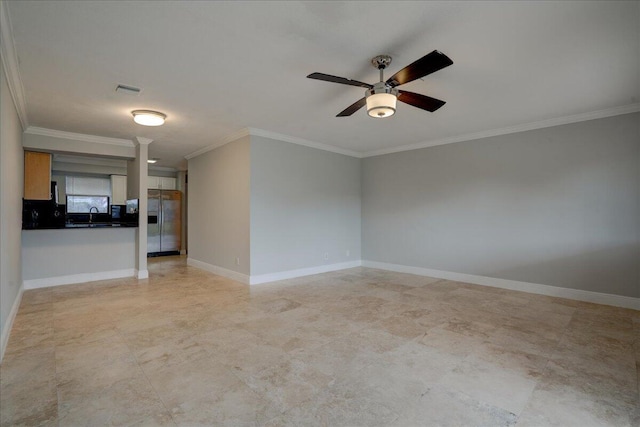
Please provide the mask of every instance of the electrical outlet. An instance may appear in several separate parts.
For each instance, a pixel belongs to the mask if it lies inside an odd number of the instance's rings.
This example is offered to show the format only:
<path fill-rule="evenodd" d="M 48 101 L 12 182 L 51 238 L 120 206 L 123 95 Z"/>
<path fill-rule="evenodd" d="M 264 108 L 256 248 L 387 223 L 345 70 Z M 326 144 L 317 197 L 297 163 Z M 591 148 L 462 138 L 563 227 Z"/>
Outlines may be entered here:
<path fill-rule="evenodd" d="M 236 257 L 235 261 L 236 265 L 240 265 L 240 258 L 238 257 Z"/>
<path fill-rule="evenodd" d="M 348 257 L 350 256 L 350 250 L 346 250 L 346 255 L 345 253 L 346 257 Z"/>
<path fill-rule="evenodd" d="M 324 259 L 327 260 L 329 259 L 329 254 L 330 253 L 326 252 L 324 254 Z"/>

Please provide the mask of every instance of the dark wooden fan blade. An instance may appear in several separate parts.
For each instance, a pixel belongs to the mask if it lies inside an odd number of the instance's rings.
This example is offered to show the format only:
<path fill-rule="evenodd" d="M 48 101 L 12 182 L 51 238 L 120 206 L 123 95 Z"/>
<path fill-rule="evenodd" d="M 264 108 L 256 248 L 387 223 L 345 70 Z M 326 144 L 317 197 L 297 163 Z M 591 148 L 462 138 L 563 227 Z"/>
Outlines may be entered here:
<path fill-rule="evenodd" d="M 398 90 L 398 100 L 418 108 L 432 112 L 436 111 L 438 109 L 443 106 L 447 102 L 427 96 L 411 92 L 404 91 Z"/>
<path fill-rule="evenodd" d="M 366 103 L 366 98 L 363 97 L 363 98 L 355 102 L 355 103 L 348 107 L 337 115 L 336 117 L 343 117 L 350 116 L 357 111 L 363 107 Z"/>
<path fill-rule="evenodd" d="M 418 79 L 453 64 L 453 61 L 444 54 L 436 50 L 433 51 L 399 71 L 385 82 L 391 86 L 395 87 Z"/>
<path fill-rule="evenodd" d="M 307 79 L 308 78 L 326 81 L 336 83 L 366 88 L 372 88 L 373 86 L 367 83 L 362 82 L 349 79 L 341 77 L 320 73 L 314 73 L 307 75 Z"/>

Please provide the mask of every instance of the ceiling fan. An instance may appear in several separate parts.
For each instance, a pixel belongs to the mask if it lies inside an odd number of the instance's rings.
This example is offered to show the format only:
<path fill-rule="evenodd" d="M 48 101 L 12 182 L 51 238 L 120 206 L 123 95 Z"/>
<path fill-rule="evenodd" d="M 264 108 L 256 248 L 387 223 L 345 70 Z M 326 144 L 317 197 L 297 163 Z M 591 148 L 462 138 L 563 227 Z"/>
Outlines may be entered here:
<path fill-rule="evenodd" d="M 336 117 L 343 117 L 350 116 L 361 108 L 366 105 L 369 116 L 377 118 L 389 117 L 395 113 L 397 100 L 427 111 L 434 112 L 445 104 L 445 101 L 416 93 L 396 89 L 396 87 L 423 77 L 453 64 L 452 60 L 441 52 L 435 50 L 404 68 L 385 81 L 383 79 L 383 71 L 391 63 L 392 59 L 389 55 L 381 55 L 374 57 L 371 61 L 372 65 L 380 71 L 380 82 L 373 85 L 354 80 L 316 72 L 308 75 L 308 78 L 366 88 L 365 96 L 338 114 Z"/>

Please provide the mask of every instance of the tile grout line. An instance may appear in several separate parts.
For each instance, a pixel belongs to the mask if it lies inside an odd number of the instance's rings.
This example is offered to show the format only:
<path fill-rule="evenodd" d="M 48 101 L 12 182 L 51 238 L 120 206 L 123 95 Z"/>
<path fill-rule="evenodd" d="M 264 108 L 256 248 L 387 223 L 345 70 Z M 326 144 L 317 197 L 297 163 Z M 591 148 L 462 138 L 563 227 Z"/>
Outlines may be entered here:
<path fill-rule="evenodd" d="M 546 357 L 546 361 L 541 374 L 540 378 L 536 378 L 536 384 L 531 393 L 521 413 L 517 415 L 516 425 L 522 415 L 526 410 L 533 397 L 533 395 L 538 388 L 540 380 L 547 372 L 549 368 L 548 367 L 551 362 L 552 357 L 556 352 L 562 342 L 567 335 L 569 330 L 569 326 L 579 308 L 574 308 L 571 317 L 563 329 L 563 331 L 556 344 Z"/>
<path fill-rule="evenodd" d="M 168 408 L 166 404 L 162 398 L 157 391 L 144 370 L 141 366 L 138 359 L 135 354 L 132 350 L 124 336 L 122 331 L 115 327 L 116 333 L 123 341 L 129 352 L 135 361 L 136 365 L 138 369 L 142 374 L 158 399 L 167 413 L 170 417 L 174 425 L 178 425 L 173 416 L 172 412 Z M 144 422 L 144 419 L 139 420 Z M 139 421 L 134 421 L 135 423 Z"/>
<path fill-rule="evenodd" d="M 57 349 L 56 330 L 55 325 L 56 327 L 56 310 L 55 305 L 53 302 L 53 294 L 52 297 L 52 308 L 51 306 L 52 314 L 52 324 L 53 346 L 54 349 L 53 354 L 54 376 L 55 385 L 56 389 L 56 423 L 59 427 L 60 421 L 60 412 L 61 414 L 60 406 L 61 402 L 60 393 L 59 380 L 58 376 L 57 355 L 58 350 Z"/>

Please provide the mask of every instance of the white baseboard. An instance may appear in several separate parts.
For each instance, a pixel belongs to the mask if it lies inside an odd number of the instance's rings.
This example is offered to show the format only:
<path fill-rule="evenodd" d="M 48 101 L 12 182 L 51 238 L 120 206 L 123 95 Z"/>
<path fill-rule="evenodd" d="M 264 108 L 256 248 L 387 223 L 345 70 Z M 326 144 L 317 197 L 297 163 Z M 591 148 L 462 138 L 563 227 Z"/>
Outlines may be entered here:
<path fill-rule="evenodd" d="M 459 273 L 415 267 L 381 262 L 362 260 L 362 266 L 367 267 L 437 278 L 505 289 L 557 297 L 613 306 L 640 310 L 640 298 L 573 289 L 526 282 Z"/>
<path fill-rule="evenodd" d="M 226 277 L 244 284 L 249 284 L 249 276 L 245 274 L 230 270 L 214 265 L 207 263 L 188 257 L 187 260 L 187 265 L 199 268 L 220 276 Z"/>
<path fill-rule="evenodd" d="M 355 261 L 344 263 L 325 265 L 307 268 L 253 276 L 248 275 L 230 270 L 214 265 L 210 264 L 191 258 L 187 258 L 187 264 L 236 281 L 246 284 L 254 285 L 281 280 L 328 272 L 357 267 L 361 265 L 361 261 Z"/>
<path fill-rule="evenodd" d="M 138 279 L 145 279 L 149 278 L 149 274 L 148 270 L 139 270 L 135 269 L 134 272 L 133 276 L 137 278 Z"/>
<path fill-rule="evenodd" d="M 35 289 L 55 286 L 80 283 L 128 277 L 136 277 L 136 270 L 132 268 L 133 269 L 125 269 L 100 272 L 69 275 L 27 280 L 23 280 L 23 286 L 25 290 Z"/>
<path fill-rule="evenodd" d="M 3 359 L 4 355 L 9 339 L 14 320 L 17 314 L 21 303 L 23 292 L 23 287 L 21 286 L 19 290 L 18 294 L 11 308 L 11 310 L 4 326 L 1 333 L 0 342 L 0 363 Z"/>
<path fill-rule="evenodd" d="M 250 284 L 254 285 L 276 281 L 311 275 L 346 269 L 358 267 L 362 265 L 360 260 L 348 262 L 324 265 L 307 268 L 258 275 L 250 276 Z"/>

